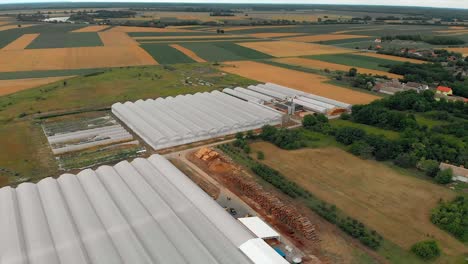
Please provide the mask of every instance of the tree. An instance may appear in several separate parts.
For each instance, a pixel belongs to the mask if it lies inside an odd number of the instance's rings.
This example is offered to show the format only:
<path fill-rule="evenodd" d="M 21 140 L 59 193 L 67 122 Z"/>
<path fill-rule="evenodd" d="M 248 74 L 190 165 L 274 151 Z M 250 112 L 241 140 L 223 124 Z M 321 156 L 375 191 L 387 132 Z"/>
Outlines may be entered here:
<path fill-rule="evenodd" d="M 260 151 L 258 151 L 257 154 L 257 159 L 262 160 L 266 159 L 265 158 L 265 156 L 264 152 Z"/>
<path fill-rule="evenodd" d="M 453 177 L 453 171 L 450 169 L 447 169 L 439 171 L 434 179 L 437 183 L 442 184 L 447 184 L 451 182 Z"/>
<path fill-rule="evenodd" d="M 249 145 L 246 144 L 243 148 L 243 151 L 247 154 L 251 153 L 251 149 Z"/>
<path fill-rule="evenodd" d="M 395 164 L 403 168 L 410 168 L 415 167 L 418 160 L 418 158 L 412 153 L 402 153 L 396 157 L 394 161 Z"/>
<path fill-rule="evenodd" d="M 244 134 L 241 132 L 237 132 L 235 136 L 235 138 L 239 140 L 243 140 L 244 138 Z"/>
<path fill-rule="evenodd" d="M 430 177 L 434 177 L 438 174 L 439 170 L 439 162 L 435 160 L 429 160 L 423 159 L 417 164 L 417 168 L 425 172 L 426 175 Z"/>
<path fill-rule="evenodd" d="M 348 73 L 348 76 L 353 77 L 355 77 L 356 76 L 358 71 L 357 70 L 356 68 L 351 68 Z"/>
<path fill-rule="evenodd" d="M 304 128 L 310 129 L 311 128 L 315 126 L 318 122 L 317 118 L 313 115 L 306 115 L 303 119 L 302 123 Z"/>
<path fill-rule="evenodd" d="M 363 141 L 357 141 L 350 145 L 350 152 L 355 155 L 359 156 L 365 159 L 369 159 L 372 158 L 372 153 L 373 155 L 374 148 L 367 143 Z"/>
<path fill-rule="evenodd" d="M 440 250 L 435 240 L 429 240 L 428 241 L 424 241 L 418 242 L 411 247 L 411 251 L 415 254 L 421 258 L 425 260 L 430 260 L 435 258 L 439 256 L 440 254 Z"/>
<path fill-rule="evenodd" d="M 363 139 L 365 135 L 366 135 L 364 130 L 358 128 L 350 127 L 341 127 L 343 128 L 338 128 L 335 133 L 335 137 L 337 141 L 346 145 L 349 145 L 356 141 Z"/>

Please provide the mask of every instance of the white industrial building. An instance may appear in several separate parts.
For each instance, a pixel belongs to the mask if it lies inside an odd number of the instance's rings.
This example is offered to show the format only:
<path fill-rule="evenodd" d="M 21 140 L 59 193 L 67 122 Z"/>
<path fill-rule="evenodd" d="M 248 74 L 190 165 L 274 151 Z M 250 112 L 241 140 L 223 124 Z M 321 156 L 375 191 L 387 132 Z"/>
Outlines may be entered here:
<path fill-rule="evenodd" d="M 255 216 L 256 217 L 250 217 L 238 218 L 238 222 L 239 221 L 253 234 L 258 238 L 265 239 L 275 239 L 280 240 L 280 234 L 277 232 L 260 218 Z"/>
<path fill-rule="evenodd" d="M 261 100 L 264 102 L 270 103 L 274 101 L 275 100 L 274 98 L 254 91 L 239 87 L 235 87 L 234 90 L 244 94 L 246 94 Z"/>
<path fill-rule="evenodd" d="M 280 112 L 265 106 L 256 103 L 248 102 L 218 91 L 213 92 L 182 95 L 172 97 L 144 100 L 139 100 L 135 102 L 117 103 L 112 106 L 112 112 L 122 121 L 156 150 L 214 138 L 260 128 L 265 125 L 276 125 L 281 124 L 283 116 Z"/>
<path fill-rule="evenodd" d="M 48 177 L 36 184 L 30 183 L 20 184 L 17 188 L 5 187 L 0 190 L 0 264 L 151 264 L 155 263 L 232 264 L 252 263 L 283 264 L 287 262 L 262 240 L 255 237 L 195 184 L 162 156 L 154 155 L 147 159 L 138 158 L 131 162 L 123 161 L 112 167 L 103 166 L 94 171 L 89 169 L 82 171 L 76 175 L 65 174 L 56 179 Z"/>

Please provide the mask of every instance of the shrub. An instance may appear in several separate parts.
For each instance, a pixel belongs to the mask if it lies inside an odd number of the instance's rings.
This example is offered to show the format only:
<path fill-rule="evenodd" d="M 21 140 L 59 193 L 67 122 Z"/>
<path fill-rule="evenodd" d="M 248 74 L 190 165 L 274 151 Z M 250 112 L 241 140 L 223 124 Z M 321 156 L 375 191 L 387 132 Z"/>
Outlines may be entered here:
<path fill-rule="evenodd" d="M 258 151 L 257 154 L 257 159 L 262 160 L 266 159 L 265 158 L 265 154 L 261 151 Z"/>
<path fill-rule="evenodd" d="M 430 260 L 435 258 L 439 256 L 440 254 L 440 250 L 436 242 L 437 241 L 429 240 L 428 241 L 424 241 L 418 242 L 411 247 L 411 251 L 415 254 L 421 258 L 425 260 Z"/>
<path fill-rule="evenodd" d="M 350 127 L 344 127 L 337 129 L 335 132 L 335 137 L 337 141 L 346 145 L 349 145 L 356 141 L 363 139 L 365 135 L 366 135 L 364 130 L 358 128 Z"/>
<path fill-rule="evenodd" d="M 450 169 L 447 169 L 439 171 L 434 179 L 437 183 L 442 184 L 447 184 L 451 182 L 452 182 L 453 174 L 452 170 Z"/>
<path fill-rule="evenodd" d="M 440 169 L 439 168 L 439 162 L 435 160 L 429 160 L 423 159 L 417 164 L 417 168 L 423 171 L 427 176 L 431 177 L 435 177 L 438 173 Z"/>
<path fill-rule="evenodd" d="M 374 148 L 367 143 L 363 141 L 357 141 L 352 144 L 351 145 L 349 151 L 353 154 L 359 156 L 363 158 L 368 159 L 372 158 L 373 154 Z"/>
<path fill-rule="evenodd" d="M 401 153 L 395 158 L 394 163 L 398 166 L 402 167 L 403 168 L 410 168 L 415 167 L 418 160 L 418 159 L 414 154 L 410 153 Z"/>
<path fill-rule="evenodd" d="M 468 241 L 468 198 L 461 196 L 457 196 L 453 201 L 447 202 L 441 202 L 436 208 L 432 210 L 431 218 L 431 222 L 438 226 L 440 228 L 447 231 L 453 235 L 460 240 L 465 242 Z"/>

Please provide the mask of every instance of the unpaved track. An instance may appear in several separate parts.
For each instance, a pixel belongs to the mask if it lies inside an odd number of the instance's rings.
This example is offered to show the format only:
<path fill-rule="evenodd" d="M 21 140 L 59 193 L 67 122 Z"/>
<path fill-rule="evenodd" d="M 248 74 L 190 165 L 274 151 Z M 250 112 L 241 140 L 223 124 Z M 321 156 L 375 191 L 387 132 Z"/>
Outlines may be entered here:
<path fill-rule="evenodd" d="M 234 62 L 225 62 L 221 70 L 255 80 L 262 82 L 270 82 L 289 87 L 295 89 L 340 101 L 352 104 L 366 104 L 380 98 L 370 94 L 360 92 L 326 83 L 329 79 L 320 75 L 302 72 L 251 61 L 236 61 Z"/>

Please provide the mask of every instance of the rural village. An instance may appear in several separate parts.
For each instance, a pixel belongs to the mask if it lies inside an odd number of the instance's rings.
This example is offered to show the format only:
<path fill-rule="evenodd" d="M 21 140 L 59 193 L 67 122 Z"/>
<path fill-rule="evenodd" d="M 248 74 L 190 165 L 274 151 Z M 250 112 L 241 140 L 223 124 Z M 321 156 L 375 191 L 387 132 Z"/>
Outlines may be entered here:
<path fill-rule="evenodd" d="M 121 263 L 268 264 L 401 263 L 468 264 L 468 10 L 424 7 L 261 4 L 68 3 L 0 4 L 0 264 L 112 264 Z"/>

